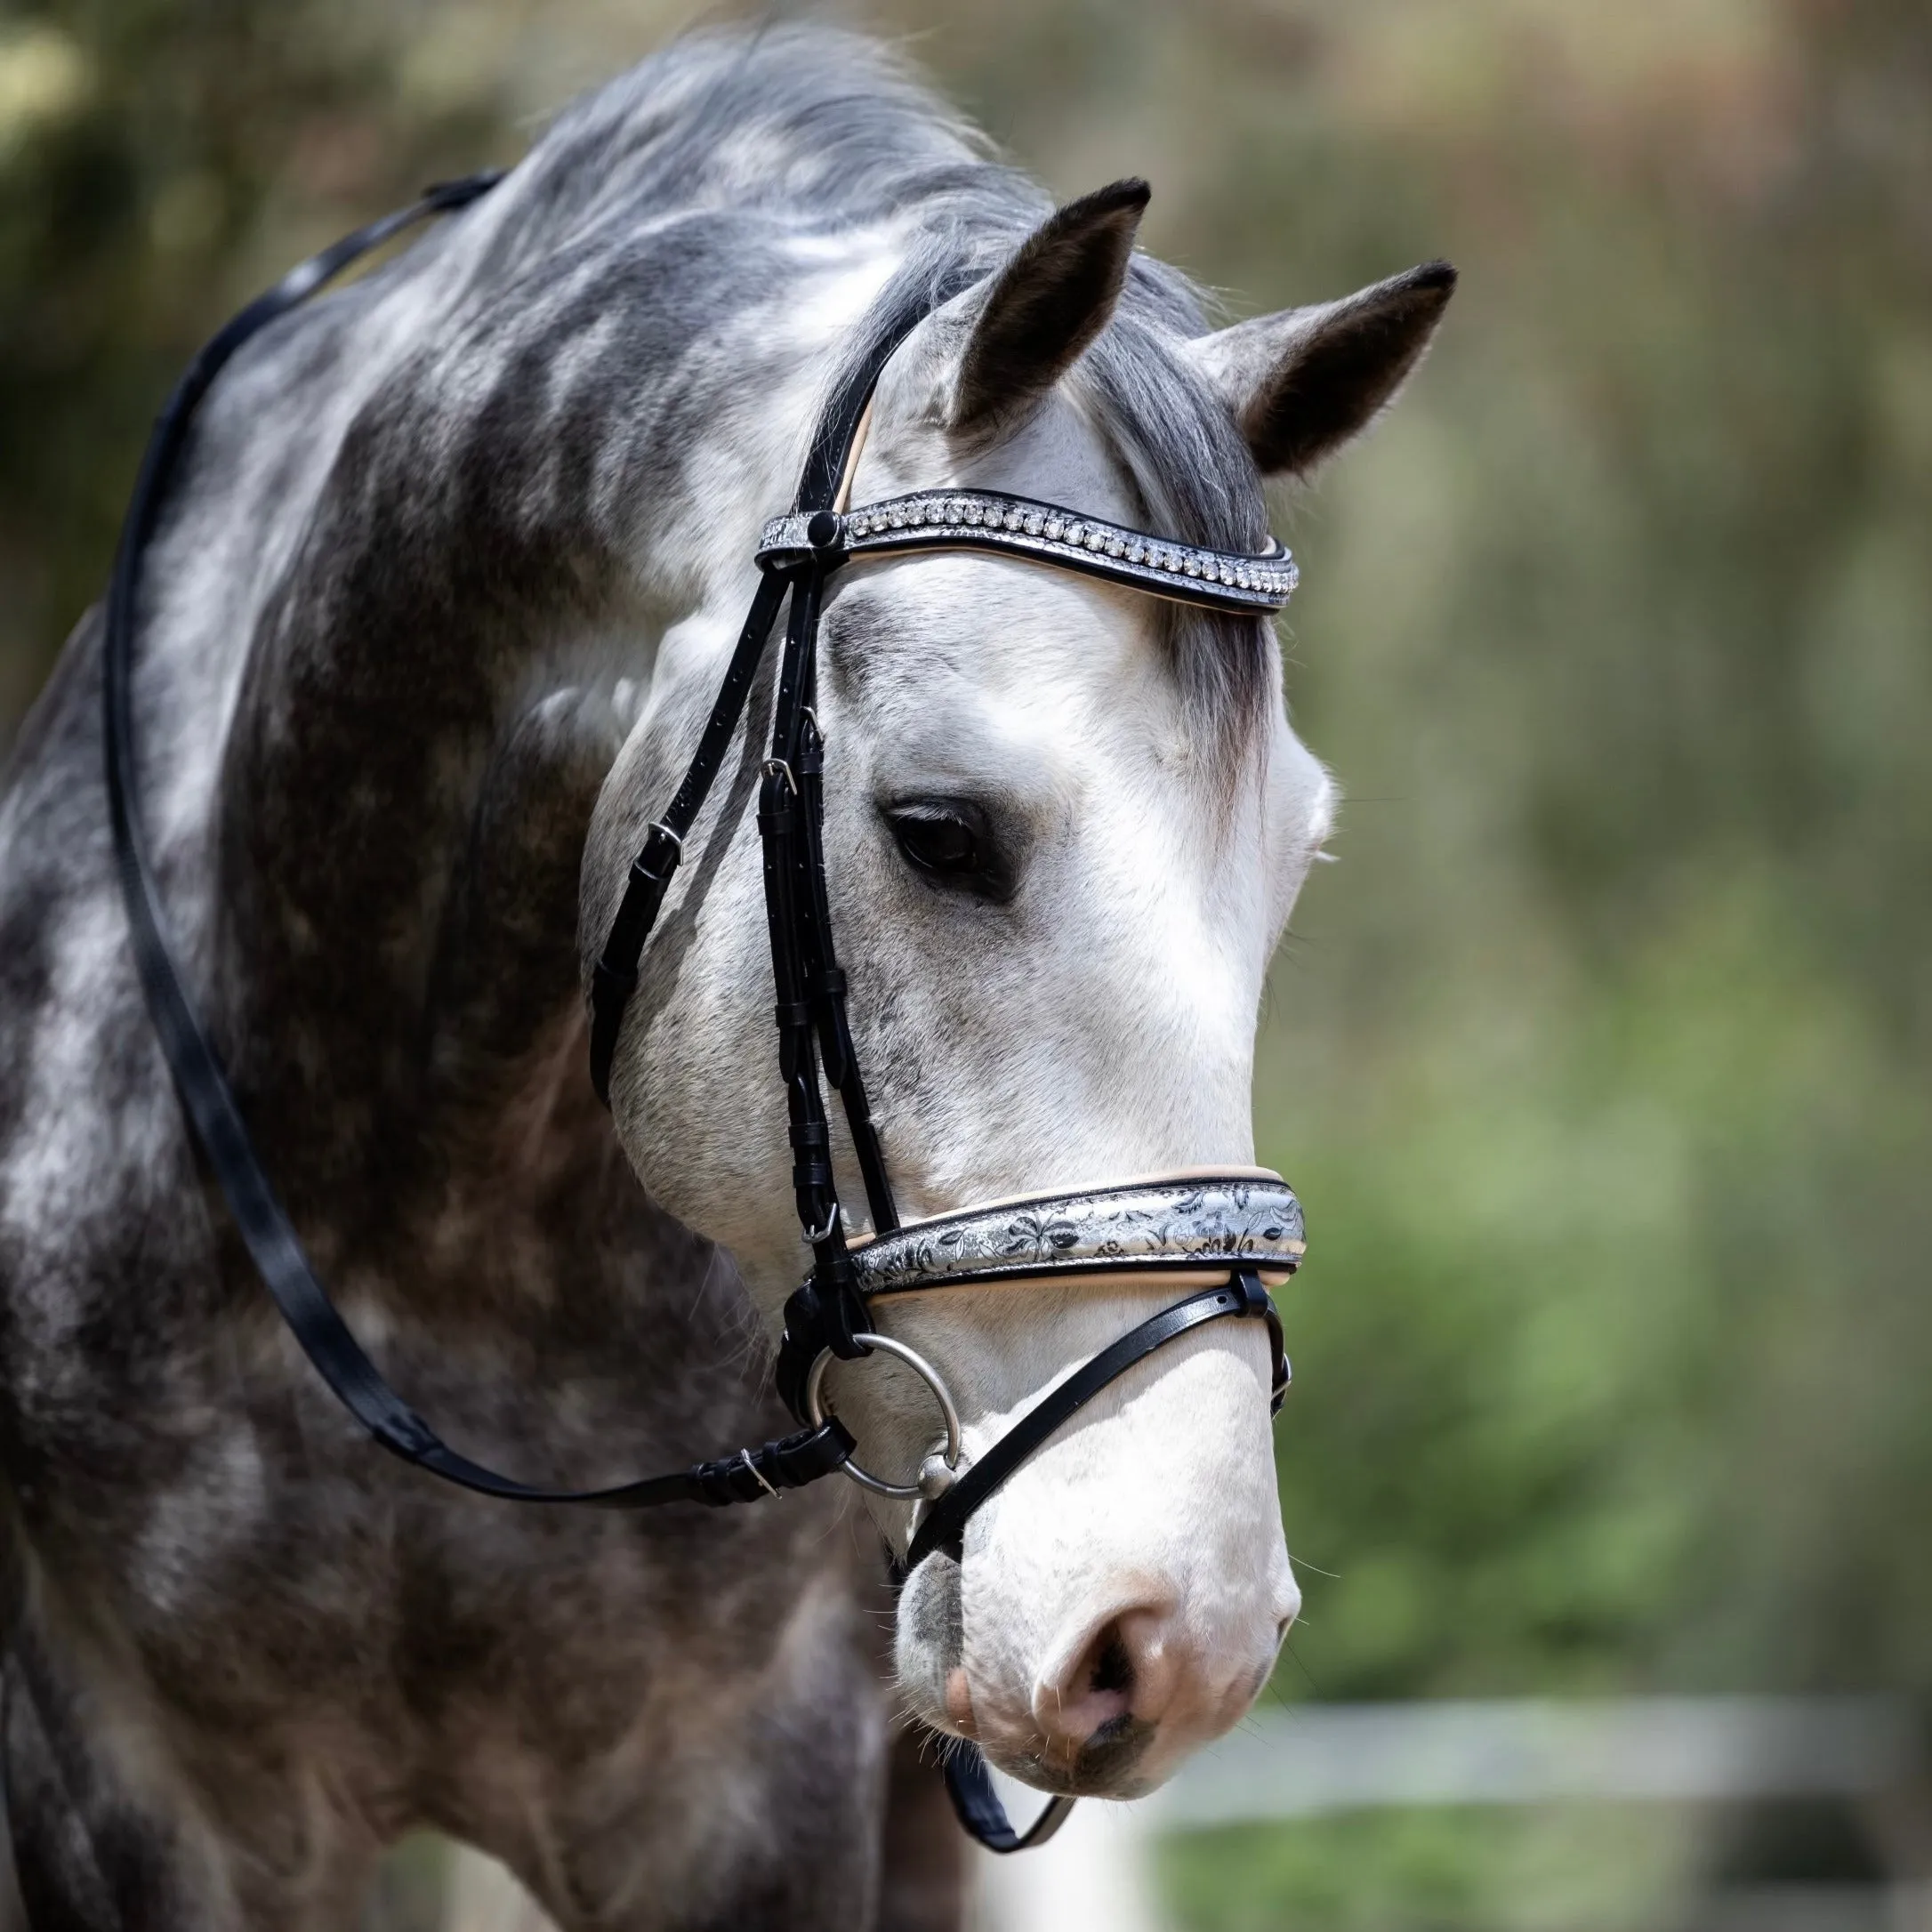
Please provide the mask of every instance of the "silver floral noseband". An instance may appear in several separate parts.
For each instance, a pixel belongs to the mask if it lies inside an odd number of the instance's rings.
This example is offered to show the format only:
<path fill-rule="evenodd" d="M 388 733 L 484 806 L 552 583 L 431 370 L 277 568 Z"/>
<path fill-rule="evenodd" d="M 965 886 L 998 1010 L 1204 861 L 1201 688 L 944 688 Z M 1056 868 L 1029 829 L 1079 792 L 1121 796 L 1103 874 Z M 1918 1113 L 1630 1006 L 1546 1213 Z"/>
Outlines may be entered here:
<path fill-rule="evenodd" d="M 909 1225 L 851 1249 L 860 1292 L 866 1299 L 934 1288 L 1054 1276 L 1200 1273 L 1219 1276 L 1234 1268 L 1253 1269 L 1268 1286 L 1278 1285 L 1298 1268 L 1306 1250 L 1302 1210 L 1292 1191 L 1279 1179 L 1227 1175 L 1132 1182 L 963 1211 Z"/>
<path fill-rule="evenodd" d="M 946 1445 L 914 1481 L 892 1482 L 848 1459 L 843 1473 L 879 1494 L 928 1505 L 907 1552 L 908 1569 L 933 1550 L 957 1550 L 964 1522 L 1069 1415 L 1126 1369 L 1191 1327 L 1229 1315 L 1260 1317 L 1269 1336 L 1271 1406 L 1278 1407 L 1292 1378 L 1269 1291 L 1292 1276 L 1306 1252 L 1302 1213 L 1292 1190 L 1273 1173 L 1254 1170 L 1170 1176 L 1011 1200 L 945 1214 L 849 1242 L 858 1295 L 867 1310 L 881 1298 L 952 1288 L 1069 1278 L 1111 1285 L 1144 1281 L 1193 1293 L 1152 1317 L 1060 1383 L 961 1477 L 962 1434 L 956 1402 L 938 1369 L 906 1344 L 867 1326 L 857 1332 L 864 1347 L 890 1354 L 926 1383 L 946 1423 Z M 781 1356 L 780 1380 L 801 1376 L 800 1410 L 814 1426 L 824 1427 L 830 1412 L 822 1389 L 833 1351 L 823 1347 L 811 1357 Z"/>

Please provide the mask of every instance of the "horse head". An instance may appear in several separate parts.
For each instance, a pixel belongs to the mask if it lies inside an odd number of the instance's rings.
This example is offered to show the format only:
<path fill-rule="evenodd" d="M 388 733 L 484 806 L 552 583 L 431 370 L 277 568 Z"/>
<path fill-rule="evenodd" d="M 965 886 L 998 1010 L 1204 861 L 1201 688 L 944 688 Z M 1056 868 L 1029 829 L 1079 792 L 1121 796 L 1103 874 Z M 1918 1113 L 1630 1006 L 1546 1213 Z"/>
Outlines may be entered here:
<path fill-rule="evenodd" d="M 1206 611 L 1009 558 L 947 551 L 879 559 L 835 577 L 825 605 L 815 715 L 825 739 L 825 857 L 857 1040 L 900 1212 L 909 1222 L 1009 1198 L 1023 1241 L 1026 1196 L 1141 1176 L 1252 1171 L 1251 1093 L 1256 1018 L 1270 954 L 1335 813 L 1334 786 L 1288 722 L 1275 633 L 1264 616 Z M 1146 1789 L 1248 1708 L 1299 1608 L 1273 1477 L 1268 1344 L 1255 1322 L 1215 1322 L 1145 1359 L 1057 1432 L 969 1523 L 959 1555 L 927 1554 L 907 1577 L 897 1610 L 897 1672 L 910 1712 L 1043 1789 L 1123 1796 Z M 1425 349 L 1454 284 L 1446 264 L 1428 264 L 1341 300 L 1204 333 L 1181 279 L 1132 251 L 1146 186 L 1124 181 L 1060 209 L 970 274 L 898 344 L 879 381 L 850 490 L 858 503 L 928 489 L 1005 490 L 1129 527 L 1252 555 L 1266 548 L 1265 479 L 1305 476 L 1385 406 Z M 744 761 L 696 832 L 615 1056 L 611 1103 L 624 1150 L 653 1197 L 729 1249 L 773 1324 L 804 1268 L 775 1049 L 766 905 L 750 800 L 760 737 L 756 701 Z M 1103 1273 L 1088 1279 L 974 1285 L 876 1300 L 873 1325 L 938 1366 L 957 1403 L 969 1463 L 1072 1371 L 1171 1298 L 1171 1285 Z M 664 640 L 656 686 L 607 782 L 586 849 L 584 931 L 586 962 L 601 939 L 638 830 L 672 785 L 745 598 L 745 566 L 770 481 L 720 457 L 713 515 L 693 527 L 690 572 L 712 587 Z M 879 1354 L 833 1364 L 825 1384 L 869 1466 L 909 1485 L 940 1446 L 938 1411 L 919 1377 Z M 834 332 L 881 286 L 872 258 L 831 276 L 817 325 Z M 903 1558 L 924 1502 L 872 1496 L 878 1528 Z M 784 428 L 802 448 L 807 396 Z"/>

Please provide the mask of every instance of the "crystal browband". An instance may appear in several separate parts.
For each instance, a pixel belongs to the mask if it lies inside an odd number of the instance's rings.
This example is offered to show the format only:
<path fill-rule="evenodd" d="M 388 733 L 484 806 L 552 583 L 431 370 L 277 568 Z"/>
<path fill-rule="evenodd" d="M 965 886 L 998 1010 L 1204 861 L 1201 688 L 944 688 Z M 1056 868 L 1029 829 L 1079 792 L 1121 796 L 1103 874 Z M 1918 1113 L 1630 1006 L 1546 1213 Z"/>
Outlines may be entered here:
<path fill-rule="evenodd" d="M 1260 557 L 1218 551 L 1161 538 L 1044 503 L 993 491 L 947 491 L 909 495 L 865 505 L 840 516 L 832 511 L 781 516 L 764 526 L 758 554 L 760 564 L 781 564 L 794 559 L 860 559 L 938 549 L 982 550 L 1024 558 L 1122 584 L 1165 599 L 1223 610 L 1270 614 L 1285 607 L 1300 578 L 1290 551 L 1276 543 Z"/>

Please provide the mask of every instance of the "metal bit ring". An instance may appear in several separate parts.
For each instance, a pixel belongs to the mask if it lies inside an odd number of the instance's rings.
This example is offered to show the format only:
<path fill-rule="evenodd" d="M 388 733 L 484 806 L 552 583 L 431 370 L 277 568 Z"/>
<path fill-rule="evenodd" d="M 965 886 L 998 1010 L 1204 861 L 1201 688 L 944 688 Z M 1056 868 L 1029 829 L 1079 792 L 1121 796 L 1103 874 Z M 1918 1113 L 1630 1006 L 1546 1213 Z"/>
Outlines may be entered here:
<path fill-rule="evenodd" d="M 852 1340 L 901 1361 L 924 1381 L 936 1398 L 945 1420 L 947 1441 L 943 1459 L 948 1469 L 957 1469 L 962 1448 L 962 1429 L 955 1405 L 947 1389 L 932 1365 L 911 1348 L 891 1338 L 875 1333 L 856 1333 Z M 849 1460 L 842 1465 L 842 1473 L 859 1485 L 882 1496 L 900 1500 L 916 1500 L 926 1493 L 919 1483 L 896 1485 L 876 1477 Z M 821 1350 L 809 1371 L 804 1395 L 807 1415 L 814 1427 L 823 1426 L 826 1415 L 822 1398 L 823 1379 L 833 1356 L 829 1348 Z"/>

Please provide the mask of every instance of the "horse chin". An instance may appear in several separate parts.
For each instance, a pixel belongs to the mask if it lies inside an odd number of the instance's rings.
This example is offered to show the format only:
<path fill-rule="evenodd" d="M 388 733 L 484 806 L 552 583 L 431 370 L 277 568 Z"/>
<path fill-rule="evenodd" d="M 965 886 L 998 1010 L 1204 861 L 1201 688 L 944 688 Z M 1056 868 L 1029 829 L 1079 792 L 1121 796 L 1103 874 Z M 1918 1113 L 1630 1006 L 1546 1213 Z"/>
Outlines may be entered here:
<path fill-rule="evenodd" d="M 992 1767 L 1034 1790 L 1051 1794 L 1121 1801 L 1142 1798 L 1159 1787 L 1179 1761 L 1180 1753 L 1167 1753 L 1163 1762 L 1155 1759 L 1155 1727 L 1122 1718 L 1106 1735 L 1091 1740 L 1071 1764 L 1058 1762 L 1051 1743 L 1036 1734 L 1010 1741 L 982 1739 L 981 1750 Z"/>

